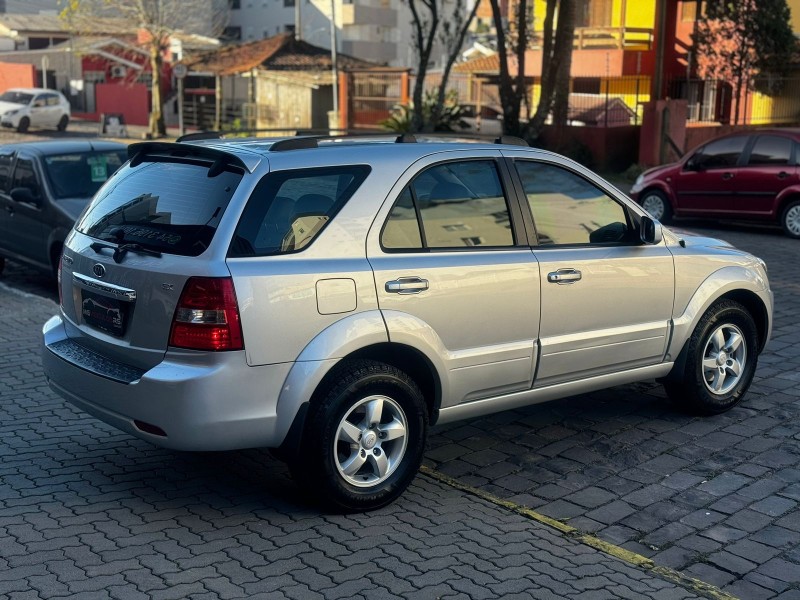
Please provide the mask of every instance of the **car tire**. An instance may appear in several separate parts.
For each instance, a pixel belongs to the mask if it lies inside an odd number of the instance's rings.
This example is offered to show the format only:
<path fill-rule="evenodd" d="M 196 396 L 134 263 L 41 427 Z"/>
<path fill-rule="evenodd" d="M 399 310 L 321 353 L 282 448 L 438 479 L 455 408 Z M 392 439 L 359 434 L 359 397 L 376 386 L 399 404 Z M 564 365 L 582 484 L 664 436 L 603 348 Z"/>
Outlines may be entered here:
<path fill-rule="evenodd" d="M 66 115 L 62 115 L 57 125 L 57 130 L 61 132 L 65 131 L 67 128 L 69 121 L 69 117 Z"/>
<path fill-rule="evenodd" d="M 17 127 L 17 131 L 21 133 L 24 133 L 28 131 L 30 124 L 30 119 L 27 117 L 22 117 L 19 122 L 19 123 Z"/>
<path fill-rule="evenodd" d="M 796 239 L 800 239 L 800 200 L 793 200 L 782 210 L 780 223 L 786 235 Z"/>
<path fill-rule="evenodd" d="M 312 404 L 297 455 L 289 460 L 290 471 L 298 484 L 327 508 L 340 512 L 367 511 L 385 506 L 400 496 L 416 475 L 422 460 L 427 435 L 428 417 L 423 395 L 416 383 L 406 374 L 393 366 L 372 360 L 346 361 L 332 373 Z"/>
<path fill-rule="evenodd" d="M 758 359 L 758 335 L 754 319 L 744 306 L 732 300 L 723 300 L 713 305 L 701 318 L 687 344 L 685 368 L 680 382 L 665 383 L 666 394 L 674 402 L 689 412 L 707 415 L 717 414 L 727 411 L 741 402 L 753 379 Z"/>
<path fill-rule="evenodd" d="M 672 218 L 672 208 L 665 194 L 657 189 L 650 189 L 642 193 L 640 197 L 640 203 L 643 208 L 648 211 L 653 218 L 663 223 L 669 223 Z"/>

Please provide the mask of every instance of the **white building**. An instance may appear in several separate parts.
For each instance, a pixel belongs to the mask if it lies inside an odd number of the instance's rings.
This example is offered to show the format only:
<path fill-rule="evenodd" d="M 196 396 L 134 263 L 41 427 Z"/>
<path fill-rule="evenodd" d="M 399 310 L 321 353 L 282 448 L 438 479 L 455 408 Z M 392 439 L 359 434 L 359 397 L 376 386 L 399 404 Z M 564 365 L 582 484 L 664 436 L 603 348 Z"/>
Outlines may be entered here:
<path fill-rule="evenodd" d="M 333 0 L 337 33 L 337 50 L 354 57 L 395 66 L 406 64 L 406 51 L 401 49 L 401 19 L 411 18 L 403 0 Z M 245 41 L 257 40 L 295 29 L 296 11 L 295 1 L 299 2 L 301 30 L 301 38 L 315 45 L 330 49 L 330 28 L 331 0 L 232 0 L 228 32 L 230 38 Z"/>

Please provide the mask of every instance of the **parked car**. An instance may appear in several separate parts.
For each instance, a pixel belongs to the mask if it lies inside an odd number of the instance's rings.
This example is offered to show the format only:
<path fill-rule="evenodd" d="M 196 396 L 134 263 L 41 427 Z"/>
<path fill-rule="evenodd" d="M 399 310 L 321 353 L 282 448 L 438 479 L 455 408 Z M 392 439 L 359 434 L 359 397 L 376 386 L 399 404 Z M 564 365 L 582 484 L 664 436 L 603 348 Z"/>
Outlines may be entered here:
<path fill-rule="evenodd" d="M 794 238 L 800 238 L 800 151 L 800 130 L 784 129 L 737 133 L 717 138 L 702 145 L 689 153 L 679 162 L 648 170 L 637 179 L 630 193 L 654 218 L 666 223 L 674 216 L 741 219 L 779 223 L 787 235 Z"/>
<path fill-rule="evenodd" d="M 41 88 L 12 88 L 0 94 L 0 124 L 5 127 L 13 128 L 20 132 L 26 132 L 30 126 L 55 128 L 59 131 L 65 131 L 68 125 L 71 113 L 70 103 L 59 91 Z"/>
<path fill-rule="evenodd" d="M 720 413 L 739 403 L 750 385 L 760 353 L 770 336 L 773 302 L 764 262 L 719 240 L 676 235 L 653 220 L 642 208 L 584 167 L 555 154 L 511 144 L 415 143 L 404 135 L 395 143 L 346 139 L 220 140 L 173 143 L 147 142 L 130 146 L 130 159 L 99 192 L 66 240 L 60 276 L 61 308 L 43 327 L 43 368 L 51 387 L 72 403 L 109 424 L 158 445 L 183 450 L 224 450 L 255 447 L 275 448 L 310 495 L 342 510 L 370 510 L 393 501 L 409 484 L 421 463 L 428 427 L 645 379 L 660 378 L 672 399 L 699 413 Z"/>
<path fill-rule="evenodd" d="M 126 146 L 120 143 L 101 141 L 64 140 L 9 144 L 0 146 L 0 272 L 4 269 L 6 257 L 55 274 L 64 240 L 81 212 L 98 189 L 127 159 Z"/>

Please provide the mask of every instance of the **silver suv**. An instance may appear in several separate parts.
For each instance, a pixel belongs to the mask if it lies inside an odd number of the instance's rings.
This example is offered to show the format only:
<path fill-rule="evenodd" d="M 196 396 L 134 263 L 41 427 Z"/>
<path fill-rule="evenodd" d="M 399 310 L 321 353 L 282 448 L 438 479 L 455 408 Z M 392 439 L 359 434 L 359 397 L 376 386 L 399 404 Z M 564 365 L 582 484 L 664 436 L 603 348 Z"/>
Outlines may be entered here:
<path fill-rule="evenodd" d="M 428 427 L 645 379 L 663 380 L 670 398 L 698 413 L 719 413 L 742 401 L 771 330 L 772 298 L 764 262 L 721 241 L 672 233 L 605 181 L 566 158 L 514 144 L 416 143 L 408 135 L 395 141 L 347 139 L 211 140 L 176 143 L 146 142 L 130 146 L 130 159 L 98 193 L 66 240 L 60 271 L 61 310 L 43 326 L 43 361 L 50 386 L 72 403 L 111 425 L 158 445 L 183 450 L 221 450 L 270 446 L 286 459 L 297 481 L 338 510 L 369 510 L 392 502 L 408 486 L 421 463 Z"/>

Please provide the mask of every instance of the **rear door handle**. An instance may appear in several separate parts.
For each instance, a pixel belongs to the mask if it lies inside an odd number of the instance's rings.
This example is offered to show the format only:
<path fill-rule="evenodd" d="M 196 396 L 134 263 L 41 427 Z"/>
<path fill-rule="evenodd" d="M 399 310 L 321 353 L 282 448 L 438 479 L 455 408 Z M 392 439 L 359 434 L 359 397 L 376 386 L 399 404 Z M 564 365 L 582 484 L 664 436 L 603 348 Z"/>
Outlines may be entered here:
<path fill-rule="evenodd" d="M 560 284 L 571 284 L 582 279 L 582 274 L 579 270 L 568 268 L 566 269 L 559 269 L 554 272 L 548 273 L 547 278 L 548 282 Z"/>
<path fill-rule="evenodd" d="M 724 180 L 728 180 L 732 179 L 735 175 L 736 174 L 729 172 L 727 172 L 722 174 L 722 179 Z"/>
<path fill-rule="evenodd" d="M 400 277 L 398 279 L 386 282 L 385 286 L 385 290 L 390 293 L 396 293 L 405 295 L 410 294 L 416 294 L 428 289 L 429 289 L 429 284 L 428 280 L 417 277 Z"/>

